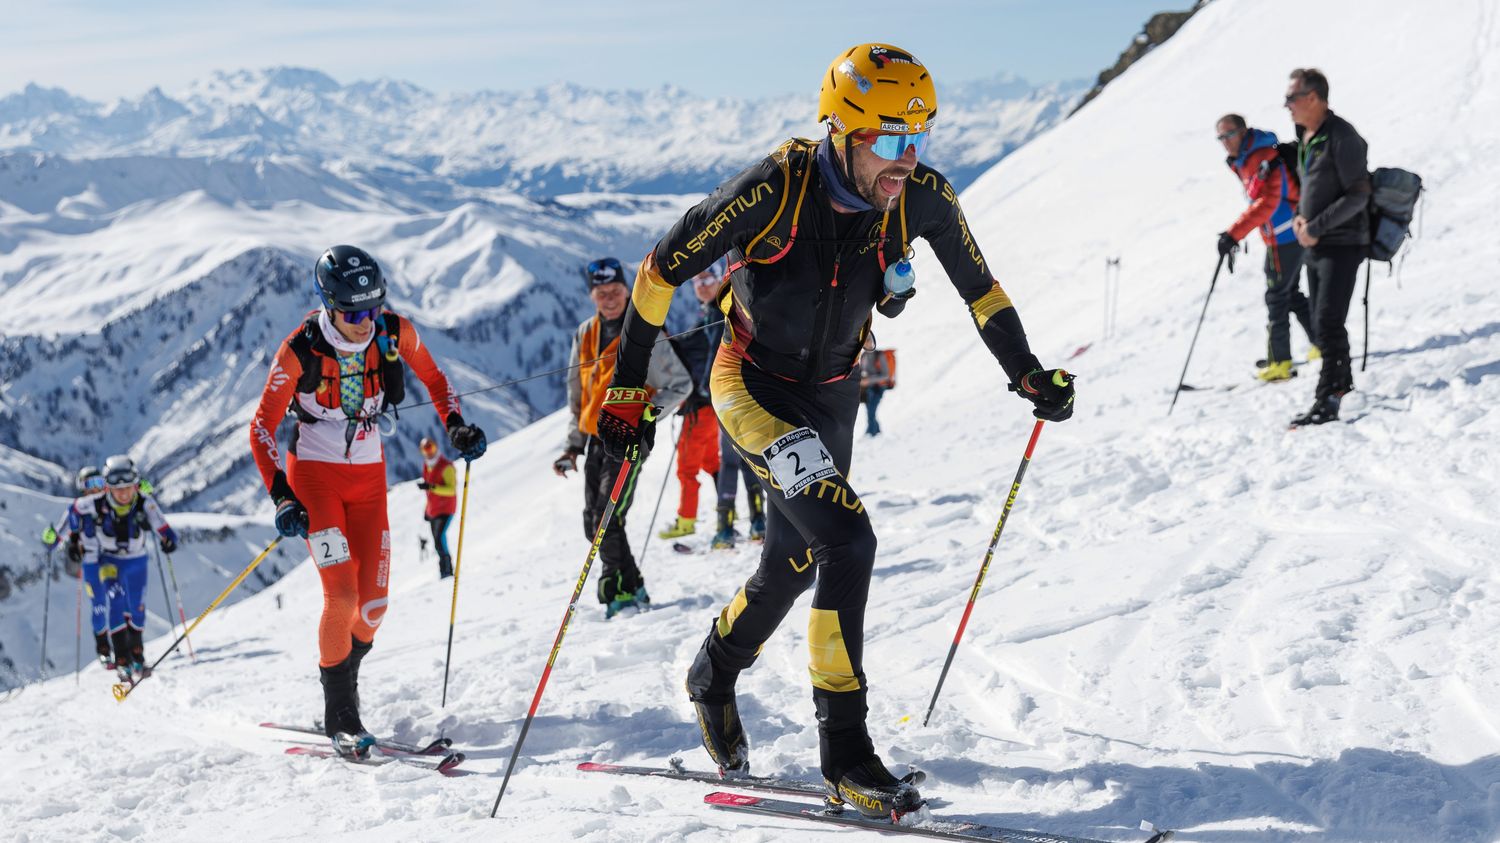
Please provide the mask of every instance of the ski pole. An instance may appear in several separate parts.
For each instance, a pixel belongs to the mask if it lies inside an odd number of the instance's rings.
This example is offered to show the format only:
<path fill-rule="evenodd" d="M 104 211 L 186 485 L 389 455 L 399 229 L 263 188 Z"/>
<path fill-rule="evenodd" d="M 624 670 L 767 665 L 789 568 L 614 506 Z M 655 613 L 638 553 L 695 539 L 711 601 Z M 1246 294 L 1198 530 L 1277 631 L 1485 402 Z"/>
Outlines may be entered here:
<path fill-rule="evenodd" d="M 452 598 L 450 610 L 450 623 L 445 661 L 441 708 L 445 708 L 455 624 L 464 532 L 465 525 L 471 461 L 466 459 L 460 518 L 459 537 L 454 560 Z"/>
<path fill-rule="evenodd" d="M 640 445 L 638 441 L 628 449 L 612 489 L 611 494 L 563 617 L 553 645 L 508 764 L 490 816 L 495 817 L 519 756 L 523 743 L 535 716 L 549 676 L 560 650 L 566 631 L 575 612 L 577 602 L 586 584 L 589 574 L 628 478 L 640 461 Z M 648 406 L 642 415 L 647 423 L 654 423 L 656 418 L 655 407 Z"/>
<path fill-rule="evenodd" d="M 53 548 L 49 547 L 47 551 L 47 560 L 45 576 L 46 580 L 44 591 L 44 620 L 41 645 L 41 658 L 40 669 L 41 675 L 45 677 L 47 664 L 46 654 L 50 608 L 50 588 L 53 571 Z"/>
<path fill-rule="evenodd" d="M 163 618 L 167 620 L 174 634 L 176 630 L 176 625 L 170 621 L 171 613 L 171 595 L 167 588 L 167 582 L 162 559 L 162 555 L 159 547 L 153 547 L 152 550 L 156 563 L 162 588 L 162 597 L 165 607 Z"/>
<path fill-rule="evenodd" d="M 675 459 L 678 444 L 688 422 L 684 421 L 683 425 L 678 428 L 674 437 L 672 449 L 657 500 L 642 547 L 641 553 L 637 565 L 643 565 L 646 558 L 646 552 L 659 515 L 659 511 L 670 476 Z"/>
<path fill-rule="evenodd" d="M 1038 418 L 1035 424 L 1014 480 L 994 531 L 987 551 L 974 584 L 924 718 L 923 725 L 927 725 L 945 681 L 991 562 L 997 545 L 1017 496 L 1022 480 L 1031 460 L 1034 449 L 1045 421 Z"/>
<path fill-rule="evenodd" d="M 1218 277 L 1226 259 L 1226 255 L 1221 255 L 1213 275 L 1208 293 L 1205 297 L 1204 305 L 1179 379 L 1169 410 L 1170 415 L 1183 388 L 1185 378 L 1194 348 L 1207 312 L 1209 302 Z M 1233 271 L 1232 258 L 1230 258 L 1231 274 Z"/>
<path fill-rule="evenodd" d="M 112 692 L 117 701 L 123 702 L 138 685 L 151 675 L 159 664 L 178 647 L 197 626 L 262 562 L 279 543 L 281 536 L 277 535 L 249 564 L 203 611 L 151 665 L 146 675 L 136 682 L 128 686 L 122 683 L 117 683 L 112 686 Z"/>
<path fill-rule="evenodd" d="M 78 575 L 78 584 L 75 608 L 75 686 L 81 681 L 81 605 L 83 593 L 83 572 L 80 564 Z"/>
<path fill-rule="evenodd" d="M 170 554 L 164 552 L 167 568 L 170 578 L 181 623 L 185 629 L 187 622 L 178 584 L 175 575 L 175 567 Z M 196 664 L 196 657 L 189 637 L 186 641 L 192 662 Z"/>

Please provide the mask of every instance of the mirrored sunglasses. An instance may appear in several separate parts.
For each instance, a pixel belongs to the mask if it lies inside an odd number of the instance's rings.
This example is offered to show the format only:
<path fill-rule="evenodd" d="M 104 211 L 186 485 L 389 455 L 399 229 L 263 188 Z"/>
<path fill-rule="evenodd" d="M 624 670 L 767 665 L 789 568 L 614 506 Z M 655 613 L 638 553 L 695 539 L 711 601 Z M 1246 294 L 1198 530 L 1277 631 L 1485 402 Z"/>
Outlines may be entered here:
<path fill-rule="evenodd" d="M 899 161 L 908 149 L 914 149 L 918 158 L 922 157 L 930 136 L 930 132 L 925 131 L 911 134 L 883 134 L 871 132 L 856 132 L 853 136 L 856 141 L 867 145 L 874 154 L 883 159 L 893 161 Z"/>
<path fill-rule="evenodd" d="M 339 311 L 340 318 L 345 322 L 351 324 L 359 324 L 368 319 L 373 319 L 380 312 L 381 308 L 376 308 L 354 311 Z"/>

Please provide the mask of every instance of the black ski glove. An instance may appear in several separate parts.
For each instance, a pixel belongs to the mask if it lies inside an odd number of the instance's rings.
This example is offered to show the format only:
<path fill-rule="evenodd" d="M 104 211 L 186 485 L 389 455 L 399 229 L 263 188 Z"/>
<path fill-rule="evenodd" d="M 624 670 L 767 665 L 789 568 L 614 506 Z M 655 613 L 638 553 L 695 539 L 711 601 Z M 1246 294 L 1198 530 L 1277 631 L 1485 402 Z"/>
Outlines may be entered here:
<path fill-rule="evenodd" d="M 1227 232 L 1223 232 L 1218 235 L 1218 240 L 1217 244 L 1218 254 L 1226 257 L 1237 250 L 1238 242 Z"/>
<path fill-rule="evenodd" d="M 1035 407 L 1033 414 L 1036 418 L 1054 422 L 1066 420 L 1072 416 L 1075 395 L 1072 383 L 1074 377 L 1062 369 L 1036 369 L 1022 376 L 1017 383 L 1010 386 L 1010 390 L 1033 403 Z"/>
<path fill-rule="evenodd" d="M 649 451 L 654 444 L 655 423 L 657 419 L 657 409 L 650 401 L 644 388 L 611 386 L 606 392 L 597 423 L 598 434 L 604 445 L 607 454 L 614 459 L 638 459 L 640 446 Z"/>
<path fill-rule="evenodd" d="M 277 506 L 275 517 L 275 525 L 280 535 L 285 538 L 295 537 L 308 538 L 309 518 L 307 511 L 297 498 L 284 473 L 279 470 L 275 473 L 271 486 L 271 495 Z"/>
<path fill-rule="evenodd" d="M 169 555 L 173 553 L 178 549 L 178 545 L 175 536 L 169 533 L 161 535 L 160 540 L 160 545 L 162 552 Z"/>
<path fill-rule="evenodd" d="M 487 440 L 484 433 L 478 426 L 466 424 L 458 412 L 449 413 L 446 425 L 451 444 L 466 461 L 473 461 L 484 455 L 487 449 Z"/>
<path fill-rule="evenodd" d="M 418 488 L 422 490 L 427 490 L 431 488 L 431 484 L 424 481 L 418 483 Z"/>

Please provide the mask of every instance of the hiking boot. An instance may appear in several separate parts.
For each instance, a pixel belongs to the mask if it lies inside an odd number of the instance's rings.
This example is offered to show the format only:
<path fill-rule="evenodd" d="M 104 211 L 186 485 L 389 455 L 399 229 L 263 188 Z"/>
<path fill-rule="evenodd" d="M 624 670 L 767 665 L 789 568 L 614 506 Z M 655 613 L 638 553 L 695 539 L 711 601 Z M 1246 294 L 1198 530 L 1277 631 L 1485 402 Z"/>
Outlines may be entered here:
<path fill-rule="evenodd" d="M 440 555 L 439 560 L 440 580 L 453 577 L 453 570 L 451 557 L 447 555 Z"/>
<path fill-rule="evenodd" d="M 1262 382 L 1272 382 L 1285 381 L 1295 378 L 1298 374 L 1291 360 L 1271 362 L 1257 371 L 1256 376 Z"/>
<path fill-rule="evenodd" d="M 890 819 L 893 823 L 903 815 L 920 807 L 924 803 L 915 785 L 924 777 L 916 770 L 899 779 L 888 770 L 878 756 L 872 754 L 864 761 L 844 771 L 836 783 L 825 777 L 826 799 L 830 807 L 852 806 L 864 817 Z"/>
<path fill-rule="evenodd" d="M 689 669 L 685 684 L 689 697 L 695 709 L 704 748 L 719 769 L 719 775 L 726 778 L 749 776 L 748 752 L 749 747 L 738 713 L 733 686 L 734 680 L 714 670 L 706 640 Z"/>
<path fill-rule="evenodd" d="M 1331 395 L 1326 397 L 1316 399 L 1310 409 L 1305 413 L 1293 419 L 1290 424 L 1293 428 L 1297 427 L 1323 424 L 1337 420 L 1341 396 Z"/>
<path fill-rule="evenodd" d="M 657 533 L 661 539 L 674 539 L 692 535 L 695 531 L 696 519 L 678 516 L 673 524 Z"/>

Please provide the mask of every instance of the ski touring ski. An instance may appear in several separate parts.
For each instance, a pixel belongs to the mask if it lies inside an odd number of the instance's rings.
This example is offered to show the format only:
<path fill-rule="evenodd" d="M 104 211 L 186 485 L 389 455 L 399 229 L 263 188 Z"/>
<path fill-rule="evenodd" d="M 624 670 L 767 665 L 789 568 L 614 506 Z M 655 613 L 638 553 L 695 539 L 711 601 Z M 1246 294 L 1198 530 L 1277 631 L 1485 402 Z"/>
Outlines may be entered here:
<path fill-rule="evenodd" d="M 672 757 L 666 767 L 632 766 L 603 763 L 585 762 L 577 765 L 578 771 L 649 777 L 673 780 L 704 783 L 720 787 L 726 786 L 787 795 L 822 797 L 825 792 L 824 785 L 807 781 L 787 778 L 750 776 L 741 778 L 723 778 L 715 772 L 690 770 L 686 768 L 680 758 Z"/>
<path fill-rule="evenodd" d="M 853 810 L 838 811 L 804 803 L 726 792 L 714 792 L 704 797 L 705 804 L 724 810 L 768 816 L 804 820 L 889 833 L 901 833 L 940 839 L 966 841 L 988 841 L 992 843 L 1104 843 L 1093 839 L 998 827 L 963 821 L 950 821 L 930 817 L 925 810 L 907 815 L 899 822 L 866 817 Z M 1145 843 L 1165 843 L 1173 838 L 1173 831 L 1160 830 L 1143 822 L 1142 828 L 1153 833 Z"/>
<path fill-rule="evenodd" d="M 440 758 L 404 754 L 384 755 L 374 755 L 364 759 L 354 758 L 338 754 L 330 748 L 310 745 L 299 745 L 286 748 L 285 753 L 289 755 L 323 758 L 334 758 L 353 764 L 364 766 L 381 766 L 391 763 L 397 763 L 437 772 L 446 776 L 460 775 L 464 772 L 457 769 L 465 759 L 465 755 L 461 752 L 450 753 Z"/>
<path fill-rule="evenodd" d="M 385 738 L 377 738 L 375 745 L 384 750 L 411 755 L 427 756 L 451 754 L 452 740 L 441 736 L 424 745 L 407 743 Z M 281 724 L 270 722 L 261 722 L 261 727 L 315 736 L 327 740 L 323 729 L 315 726 L 305 726 Z"/>

